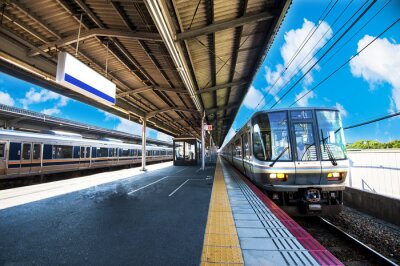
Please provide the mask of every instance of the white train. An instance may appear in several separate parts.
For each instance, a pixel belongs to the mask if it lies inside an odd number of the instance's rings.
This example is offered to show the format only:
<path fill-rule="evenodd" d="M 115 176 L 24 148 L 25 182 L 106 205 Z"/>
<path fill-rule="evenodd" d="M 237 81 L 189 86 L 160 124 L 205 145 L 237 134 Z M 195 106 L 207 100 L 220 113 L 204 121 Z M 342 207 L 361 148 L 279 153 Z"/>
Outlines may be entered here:
<path fill-rule="evenodd" d="M 252 117 L 236 134 L 222 150 L 222 156 L 257 185 L 267 192 L 268 196 L 281 206 L 285 211 L 292 215 L 336 214 L 341 211 L 343 203 L 343 192 L 349 164 L 346 153 L 344 136 L 339 111 L 335 109 L 323 108 L 292 108 L 257 112 Z"/>
<path fill-rule="evenodd" d="M 16 177 L 54 173 L 123 165 L 136 164 L 140 163 L 142 155 L 141 145 L 123 143 L 117 140 L 109 139 L 98 140 L 86 139 L 77 134 L 55 132 L 51 130 L 51 134 L 32 133 L 6 130 L 0 130 L 0 179 L 12 178 Z M 146 148 L 146 160 L 149 162 L 172 160 L 172 148 L 164 147 L 160 147 L 148 145 Z"/>

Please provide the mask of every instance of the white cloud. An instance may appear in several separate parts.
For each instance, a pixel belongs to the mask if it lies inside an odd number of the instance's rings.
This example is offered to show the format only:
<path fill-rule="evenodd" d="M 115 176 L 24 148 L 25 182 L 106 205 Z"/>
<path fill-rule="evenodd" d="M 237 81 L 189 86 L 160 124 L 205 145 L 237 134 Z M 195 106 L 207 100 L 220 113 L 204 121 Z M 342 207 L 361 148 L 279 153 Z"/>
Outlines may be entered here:
<path fill-rule="evenodd" d="M 166 134 L 161 132 L 158 132 L 157 135 L 157 139 L 160 140 L 168 142 L 172 142 L 172 136 Z"/>
<path fill-rule="evenodd" d="M 115 120 L 119 121 L 117 125 L 115 126 L 115 130 L 120 131 L 131 134 L 137 135 L 141 135 L 142 133 L 142 125 L 138 123 L 134 122 L 128 120 L 102 110 L 98 110 L 105 115 L 105 121 Z M 171 142 L 172 140 L 172 136 L 171 136 L 150 128 L 147 128 L 146 133 L 146 137 L 153 136 L 159 140 L 167 141 Z"/>
<path fill-rule="evenodd" d="M 3 92 L 0 91 L 0 103 L 3 104 L 10 106 L 14 106 L 15 102 L 14 101 L 11 97 L 10 94 Z"/>
<path fill-rule="evenodd" d="M 115 128 L 115 130 L 124 132 L 137 135 L 141 135 L 142 126 L 139 124 L 122 118 L 118 118 L 120 121 Z"/>
<path fill-rule="evenodd" d="M 109 113 L 100 109 L 97 110 L 102 113 L 103 113 L 105 117 L 105 121 L 108 121 L 120 119 L 119 117 L 111 113 Z"/>
<path fill-rule="evenodd" d="M 59 114 L 61 112 L 60 109 L 56 108 L 48 108 L 50 109 L 45 109 L 41 111 L 43 114 L 48 115 L 52 115 Z"/>
<path fill-rule="evenodd" d="M 284 39 L 285 41 L 280 50 L 283 60 L 283 64 L 278 64 L 273 68 L 265 67 L 266 73 L 265 77 L 268 85 L 265 90 L 270 94 L 274 96 L 276 101 L 278 99 L 276 95 L 281 88 L 285 84 L 293 78 L 292 76 L 301 69 L 301 73 L 305 74 L 309 69 L 317 60 L 315 54 L 328 40 L 332 35 L 332 30 L 327 22 L 321 22 L 318 28 L 305 44 L 301 51 L 298 52 L 299 47 L 301 47 L 309 32 L 314 30 L 312 29 L 318 26 L 304 18 L 304 24 L 298 29 L 293 29 L 285 33 Z M 304 91 L 307 90 L 305 86 L 310 85 L 313 81 L 313 75 L 311 70 L 301 82 Z M 316 96 L 313 92 L 299 101 L 299 105 L 304 104 L 308 104 L 308 100 Z M 319 66 L 315 65 L 314 70 L 319 70 Z M 298 53 L 291 63 L 292 57 Z M 289 65 L 290 65 L 285 72 L 285 67 Z M 297 100 L 300 95 L 296 95 Z"/>
<path fill-rule="evenodd" d="M 379 38 L 350 62 L 350 70 L 354 77 L 361 77 L 368 82 L 371 89 L 376 89 L 381 84 L 386 82 L 392 86 L 391 108 L 394 109 L 400 110 L 400 44 L 393 43 L 385 38 Z M 366 34 L 360 41 L 359 39 L 357 51 L 359 51 L 375 38 Z"/>
<path fill-rule="evenodd" d="M 64 96 L 60 96 L 60 100 L 58 104 L 59 107 L 63 107 L 67 105 L 69 100 L 70 100 L 70 99 Z"/>
<path fill-rule="evenodd" d="M 255 86 L 250 86 L 250 87 L 246 95 L 243 105 L 249 109 L 254 109 L 258 107 L 261 106 L 265 105 L 264 104 L 263 94 L 258 90 L 253 87 Z M 259 102 L 260 104 L 259 106 L 258 106 Z M 260 102 L 261 100 L 261 103 Z"/>
<path fill-rule="evenodd" d="M 25 94 L 25 98 L 21 99 L 20 100 L 21 104 L 22 104 L 24 109 L 27 109 L 31 104 L 35 104 L 47 102 L 47 101 L 60 99 L 61 95 L 58 94 L 51 91 L 44 90 L 38 89 L 40 90 L 36 90 L 35 88 L 30 88 L 30 90 Z"/>
<path fill-rule="evenodd" d="M 61 112 L 60 107 L 65 107 L 70 99 L 66 97 L 51 91 L 40 89 L 30 88 L 30 90 L 26 93 L 24 98 L 23 99 L 19 99 L 19 101 L 23 106 L 24 109 L 28 109 L 29 105 L 36 104 L 49 103 L 47 102 L 53 101 L 55 105 L 51 108 L 45 109 L 41 111 L 43 113 L 49 115 L 60 114 Z"/>
<path fill-rule="evenodd" d="M 301 107 L 305 107 L 309 105 L 309 100 L 315 97 L 315 95 L 314 91 L 309 92 L 306 96 L 305 94 L 308 92 L 307 88 L 305 88 L 298 94 L 296 94 L 295 99 L 297 102 L 298 100 L 297 105 Z M 305 95 L 304 97 L 302 96 Z"/>
<path fill-rule="evenodd" d="M 346 117 L 347 115 L 348 114 L 346 109 L 345 109 L 343 105 L 337 102 L 335 105 L 335 109 L 336 108 L 339 110 L 342 117 Z"/>

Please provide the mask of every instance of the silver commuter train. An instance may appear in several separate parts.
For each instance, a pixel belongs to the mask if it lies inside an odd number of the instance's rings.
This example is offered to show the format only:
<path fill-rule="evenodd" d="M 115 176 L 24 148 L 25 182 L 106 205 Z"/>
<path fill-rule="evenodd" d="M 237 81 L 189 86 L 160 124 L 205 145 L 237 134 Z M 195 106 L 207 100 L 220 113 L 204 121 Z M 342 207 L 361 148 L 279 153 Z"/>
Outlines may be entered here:
<path fill-rule="evenodd" d="M 84 139 L 81 135 L 62 132 L 61 135 L 23 132 L 10 130 L 0 130 L 0 179 L 4 179 L 25 176 L 46 174 L 115 166 L 123 165 L 136 164 L 141 162 L 141 145 L 124 143 L 117 140 L 108 139 L 100 140 Z M 172 148 L 152 146 L 146 146 L 146 160 L 151 162 L 172 160 Z"/>
<path fill-rule="evenodd" d="M 349 164 L 346 153 L 344 135 L 339 111 L 331 108 L 291 108 L 257 112 L 251 118 L 235 135 L 222 151 L 222 156 L 232 164 L 258 186 L 265 190 L 268 196 L 278 204 L 284 210 L 291 215 L 321 215 L 336 214 L 341 211 L 343 203 L 343 192 Z"/>

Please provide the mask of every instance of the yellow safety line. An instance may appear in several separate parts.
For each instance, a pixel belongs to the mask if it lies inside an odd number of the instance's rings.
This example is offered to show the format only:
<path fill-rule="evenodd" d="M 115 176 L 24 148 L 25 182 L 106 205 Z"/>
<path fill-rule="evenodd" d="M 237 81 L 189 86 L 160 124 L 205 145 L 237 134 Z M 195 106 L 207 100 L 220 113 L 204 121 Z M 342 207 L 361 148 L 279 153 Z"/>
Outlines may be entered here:
<path fill-rule="evenodd" d="M 233 217 L 227 191 L 221 167 L 220 160 L 218 160 L 216 168 L 210 203 L 207 224 L 202 253 L 201 262 L 202 266 L 210 265 L 211 266 L 231 264 L 234 265 L 243 265 L 243 259 L 239 242 Z"/>

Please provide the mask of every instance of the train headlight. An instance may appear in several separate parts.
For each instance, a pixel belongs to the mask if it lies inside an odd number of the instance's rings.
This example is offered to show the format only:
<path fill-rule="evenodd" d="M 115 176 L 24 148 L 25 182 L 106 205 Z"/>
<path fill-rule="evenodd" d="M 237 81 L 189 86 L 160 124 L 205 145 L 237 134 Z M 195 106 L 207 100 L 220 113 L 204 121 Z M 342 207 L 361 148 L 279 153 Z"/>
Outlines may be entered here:
<path fill-rule="evenodd" d="M 327 178 L 328 180 L 332 181 L 336 181 L 341 180 L 344 176 L 345 173 L 341 172 L 331 172 L 333 173 L 328 173 Z"/>
<path fill-rule="evenodd" d="M 288 175 L 289 174 L 281 173 L 273 173 L 271 174 L 270 175 L 270 179 L 287 179 Z"/>

